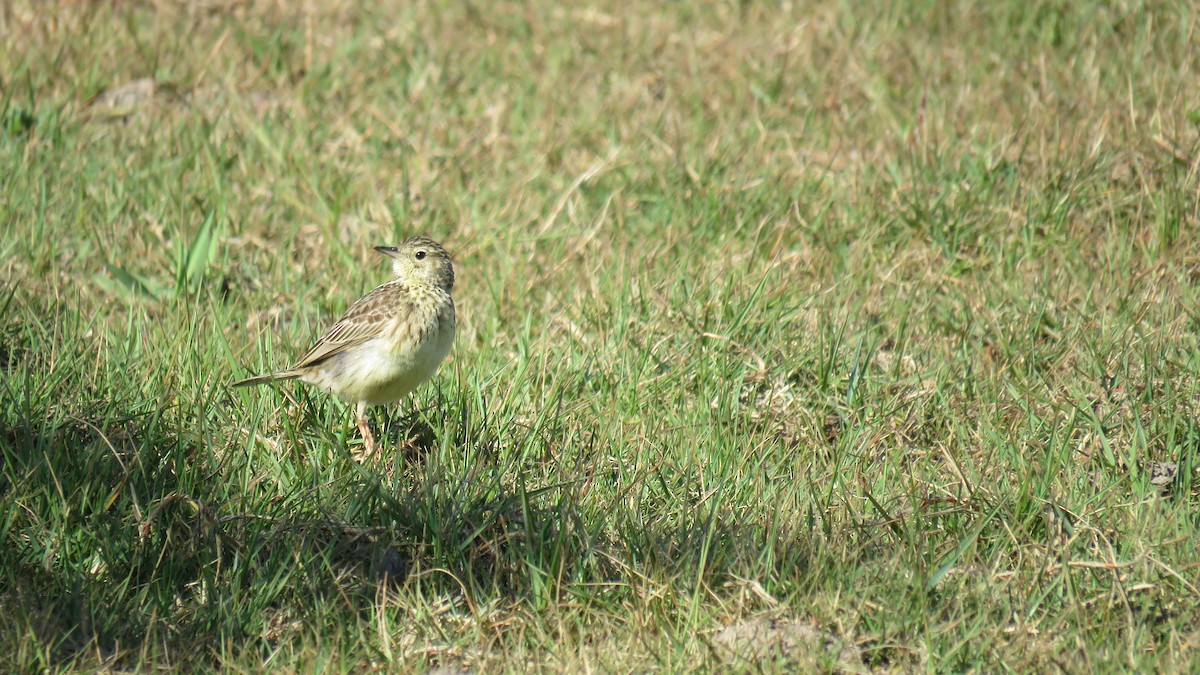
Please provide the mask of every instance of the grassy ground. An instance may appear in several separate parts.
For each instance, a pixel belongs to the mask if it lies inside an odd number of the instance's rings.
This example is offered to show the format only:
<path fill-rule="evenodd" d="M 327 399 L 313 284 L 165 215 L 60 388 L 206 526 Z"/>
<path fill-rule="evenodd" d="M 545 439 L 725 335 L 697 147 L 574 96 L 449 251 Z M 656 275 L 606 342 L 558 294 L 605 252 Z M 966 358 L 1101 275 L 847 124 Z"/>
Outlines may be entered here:
<path fill-rule="evenodd" d="M 856 3 L 608 3 L 72 2 L 54 8 L 21 0 L 0 7 L 0 664 L 5 671 L 188 669 L 562 671 L 796 670 L 911 671 L 1190 670 L 1200 659 L 1199 400 L 1200 18 L 1187 2 L 893 2 L 884 11 Z M 412 399 L 372 417 L 389 450 L 359 466 L 351 410 L 299 385 L 230 391 L 227 382 L 301 355 L 324 325 L 388 272 L 372 247 L 419 233 L 441 239 L 457 258 L 460 331 L 452 358 Z"/>

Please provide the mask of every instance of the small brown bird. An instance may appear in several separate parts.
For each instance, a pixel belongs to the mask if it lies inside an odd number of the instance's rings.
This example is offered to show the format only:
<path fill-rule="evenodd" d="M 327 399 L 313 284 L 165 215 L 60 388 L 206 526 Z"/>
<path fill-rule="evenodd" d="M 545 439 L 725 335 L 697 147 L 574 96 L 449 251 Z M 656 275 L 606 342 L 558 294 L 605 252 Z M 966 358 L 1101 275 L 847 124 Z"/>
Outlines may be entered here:
<path fill-rule="evenodd" d="M 394 280 L 379 286 L 354 303 L 330 330 L 323 335 L 306 355 L 289 368 L 233 383 L 233 387 L 263 384 L 279 380 L 295 379 L 328 391 L 348 402 L 357 403 L 357 426 L 363 438 L 365 453 L 370 454 L 377 449 L 365 415 L 366 406 L 389 403 L 404 397 L 432 375 L 451 350 L 455 334 L 455 308 L 451 294 L 454 284 L 454 270 L 449 256 L 441 245 L 429 238 L 413 237 L 394 247 L 375 247 L 378 251 L 393 258 Z"/>

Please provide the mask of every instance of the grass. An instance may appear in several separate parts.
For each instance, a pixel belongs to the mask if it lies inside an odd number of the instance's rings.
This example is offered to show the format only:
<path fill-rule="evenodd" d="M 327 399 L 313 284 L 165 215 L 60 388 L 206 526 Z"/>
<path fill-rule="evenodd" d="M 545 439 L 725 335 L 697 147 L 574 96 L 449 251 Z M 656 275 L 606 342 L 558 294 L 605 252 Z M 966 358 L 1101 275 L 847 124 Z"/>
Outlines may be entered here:
<path fill-rule="evenodd" d="M 0 664 L 8 671 L 260 670 L 679 671 L 1191 671 L 1200 649 L 1197 219 L 1200 190 L 1200 20 L 1190 3 L 894 3 L 877 10 L 846 3 L 358 3 L 324 0 L 307 3 L 69 3 L 51 13 L 24 1 L 0 10 L 0 603 Z M 372 248 L 419 232 L 442 240 L 457 258 L 460 332 L 451 360 L 407 402 L 371 415 L 389 450 L 359 466 L 352 415 L 342 404 L 299 386 L 230 391 L 228 382 L 300 355 L 327 322 L 388 273 Z"/>

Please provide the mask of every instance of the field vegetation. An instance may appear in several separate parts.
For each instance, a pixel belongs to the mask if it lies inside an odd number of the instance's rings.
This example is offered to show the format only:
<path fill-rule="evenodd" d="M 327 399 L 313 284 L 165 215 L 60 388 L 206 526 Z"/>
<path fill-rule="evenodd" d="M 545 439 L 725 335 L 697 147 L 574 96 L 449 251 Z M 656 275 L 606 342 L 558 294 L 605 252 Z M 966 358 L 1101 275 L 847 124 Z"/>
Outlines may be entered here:
<path fill-rule="evenodd" d="M 71 1 L 11 0 L 0 7 L 0 663 L 2 671 L 643 672 L 1031 672 L 1194 671 L 1200 661 L 1200 350 L 1200 16 L 1194 3 L 1150 1 L 646 2 Z M 399 405 L 370 412 L 384 451 L 362 463 L 351 409 L 299 384 L 231 391 L 229 382 L 293 360 L 357 297 L 388 277 L 387 261 L 371 249 L 418 233 L 443 241 L 458 265 L 459 338 L 440 374 Z"/>

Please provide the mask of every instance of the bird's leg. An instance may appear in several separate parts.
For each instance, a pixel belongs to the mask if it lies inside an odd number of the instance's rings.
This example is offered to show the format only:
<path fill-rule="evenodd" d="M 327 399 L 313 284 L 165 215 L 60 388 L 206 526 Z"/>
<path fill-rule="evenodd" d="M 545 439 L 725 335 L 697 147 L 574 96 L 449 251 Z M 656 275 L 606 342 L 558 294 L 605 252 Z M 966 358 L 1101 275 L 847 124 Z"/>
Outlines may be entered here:
<path fill-rule="evenodd" d="M 359 402 L 357 406 L 357 427 L 364 442 L 364 454 L 368 457 L 372 456 L 376 451 L 376 447 L 374 439 L 369 427 L 368 421 L 366 415 L 366 406 L 365 402 Z"/>

